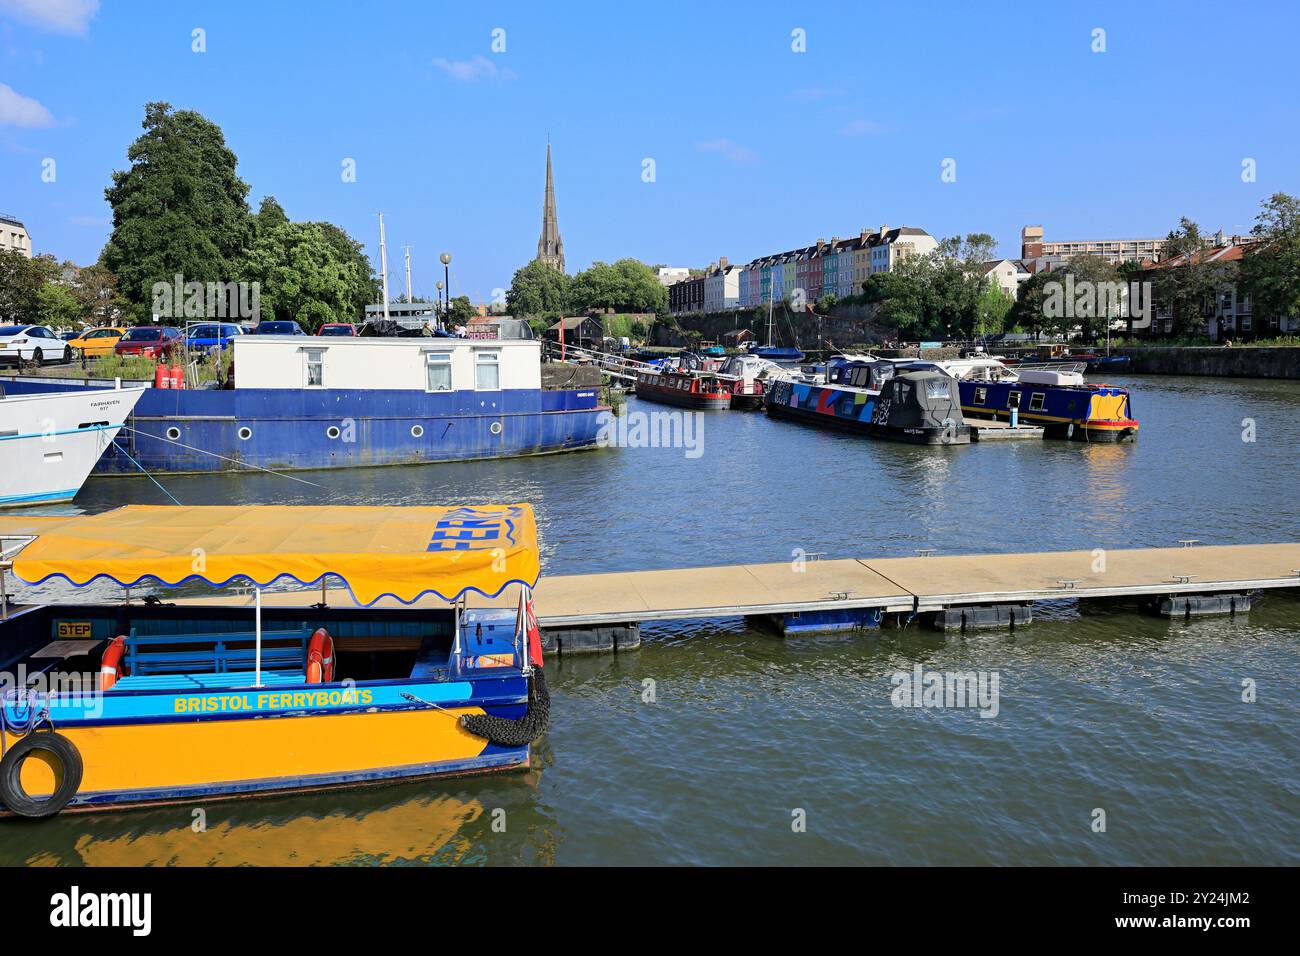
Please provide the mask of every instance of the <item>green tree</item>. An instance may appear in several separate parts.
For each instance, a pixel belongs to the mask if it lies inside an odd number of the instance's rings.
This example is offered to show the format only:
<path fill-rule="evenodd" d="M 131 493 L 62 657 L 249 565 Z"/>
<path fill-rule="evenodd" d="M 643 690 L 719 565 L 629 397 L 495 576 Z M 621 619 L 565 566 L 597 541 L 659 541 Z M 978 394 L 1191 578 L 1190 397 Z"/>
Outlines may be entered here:
<path fill-rule="evenodd" d="M 1274 317 L 1300 317 L 1300 200 L 1285 193 L 1276 193 L 1263 203 L 1252 233 L 1257 241 L 1244 248 L 1240 269 L 1242 290 L 1251 296 L 1254 314 L 1261 319 Z"/>
<path fill-rule="evenodd" d="M 256 238 L 243 259 L 240 271 L 247 281 L 259 283 L 261 318 L 295 319 L 308 331 L 314 331 L 323 322 L 356 320 L 362 314 L 365 303 L 373 299 L 375 286 L 370 277 L 370 265 L 361 250 L 343 231 L 328 223 L 294 223 L 286 219 L 258 229 Z"/>
<path fill-rule="evenodd" d="M 1236 262 L 1210 261 L 1206 254 L 1213 242 L 1203 235 L 1195 222 L 1183 216 L 1178 228 L 1169 233 L 1164 249 L 1165 265 L 1154 270 L 1153 295 L 1158 304 L 1168 309 L 1172 317 L 1174 333 L 1183 336 L 1205 335 L 1207 322 L 1207 306 L 1211 306 L 1220 290 L 1230 287 L 1236 280 Z"/>
<path fill-rule="evenodd" d="M 451 298 L 449 305 L 449 316 L 448 323 L 453 326 L 464 325 L 474 318 L 478 317 L 478 311 L 472 304 L 468 296 L 463 295 Z"/>
<path fill-rule="evenodd" d="M 187 281 L 233 281 L 252 226 L 246 199 L 249 187 L 236 175 L 236 156 L 226 145 L 220 128 L 194 111 L 174 111 L 168 103 L 156 102 L 145 105 L 144 132 L 128 149 L 129 170 L 113 172 L 113 181 L 105 195 L 113 211 L 113 231 L 103 253 L 103 263 L 118 276 L 121 292 L 129 302 L 142 306 L 150 303 L 155 282 L 172 282 L 178 273 Z"/>
<path fill-rule="evenodd" d="M 864 300 L 875 307 L 875 322 L 885 328 L 895 330 L 898 338 L 906 340 L 928 338 L 927 296 L 925 276 L 928 266 L 920 261 L 927 257 L 915 256 L 902 260 L 895 271 L 874 273 L 863 284 Z"/>
<path fill-rule="evenodd" d="M 101 262 L 79 270 L 73 290 L 79 304 L 81 318 L 96 325 L 105 325 L 115 320 L 127 305 L 118 292 L 116 276 Z"/>
<path fill-rule="evenodd" d="M 57 272 L 57 265 L 51 257 L 45 256 L 30 258 L 16 250 L 2 249 L 0 253 L 0 324 L 37 324 L 43 322 L 40 298 L 41 290 Z"/>
<path fill-rule="evenodd" d="M 611 309 L 616 312 L 650 312 L 659 313 L 667 311 L 667 290 L 660 282 L 650 267 L 633 258 L 624 258 L 612 264 L 597 261 L 574 278 L 570 292 L 570 306 L 574 312 L 583 312 L 593 309 Z"/>
<path fill-rule="evenodd" d="M 572 279 L 566 274 L 536 259 L 515 272 L 506 295 L 507 310 L 516 317 L 547 317 L 564 315 L 568 313 Z"/>
<path fill-rule="evenodd" d="M 956 236 L 942 240 L 934 252 L 924 255 L 911 255 L 900 259 L 891 272 L 873 274 L 864 284 L 864 300 L 876 306 L 876 321 L 895 330 L 902 339 L 972 338 L 980 325 L 982 303 L 987 284 L 986 274 L 982 266 L 992 254 L 995 244 L 991 236 L 981 233 L 973 233 L 964 237 Z"/>
<path fill-rule="evenodd" d="M 60 283 L 47 281 L 39 289 L 36 296 L 40 323 L 62 330 L 68 329 L 81 315 L 81 307 L 70 288 Z"/>
<path fill-rule="evenodd" d="M 977 338 L 997 334 L 1005 330 L 1008 317 L 1015 304 L 1015 299 L 1002 289 L 996 282 L 988 281 L 980 297 L 977 308 L 976 325 L 973 336 Z"/>

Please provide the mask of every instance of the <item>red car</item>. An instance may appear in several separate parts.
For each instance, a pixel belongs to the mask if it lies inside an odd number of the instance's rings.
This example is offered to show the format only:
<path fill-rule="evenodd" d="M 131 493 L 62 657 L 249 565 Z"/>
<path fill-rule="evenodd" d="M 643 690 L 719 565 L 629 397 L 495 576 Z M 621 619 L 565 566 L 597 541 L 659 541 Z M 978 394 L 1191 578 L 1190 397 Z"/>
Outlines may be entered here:
<path fill-rule="evenodd" d="M 356 336 L 357 332 L 352 324 L 344 323 L 323 323 L 315 335 L 322 336 Z"/>
<path fill-rule="evenodd" d="M 173 352 L 182 342 L 182 334 L 178 328 L 158 326 L 140 326 L 128 330 L 118 342 L 114 349 L 114 353 L 120 355 L 141 355 L 155 359 L 170 358 Z"/>

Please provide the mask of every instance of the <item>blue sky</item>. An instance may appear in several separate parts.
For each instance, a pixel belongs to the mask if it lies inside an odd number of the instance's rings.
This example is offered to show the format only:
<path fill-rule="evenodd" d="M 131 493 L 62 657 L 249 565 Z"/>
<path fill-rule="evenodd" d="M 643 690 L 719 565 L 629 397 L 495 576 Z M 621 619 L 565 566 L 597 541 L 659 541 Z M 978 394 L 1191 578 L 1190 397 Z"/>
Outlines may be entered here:
<path fill-rule="evenodd" d="M 1163 235 L 1185 214 L 1211 229 L 1249 229 L 1261 199 L 1276 191 L 1300 192 L 1300 73 L 1296 69 L 1300 6 L 1290 2 L 1215 3 L 873 4 L 562 3 L 150 2 L 143 0 L 0 0 L 0 212 L 26 221 L 36 250 L 85 264 L 96 259 L 110 228 L 103 191 L 139 130 L 145 101 L 162 100 L 201 112 L 223 127 L 254 205 L 274 194 L 292 218 L 331 220 L 365 243 L 378 269 L 377 211 L 385 212 L 394 298 L 402 286 L 401 245 L 411 244 L 416 293 L 432 294 L 439 251 L 453 253 L 452 292 L 484 301 L 534 255 L 540 226 L 546 140 L 554 147 L 559 218 L 570 271 L 625 256 L 698 268 L 723 255 L 738 261 L 883 224 L 920 226 L 939 236 L 986 230 L 1015 255 L 1022 224 L 1042 223 L 1049 239 Z M 191 52 L 193 29 L 206 30 L 207 53 Z M 956 182 L 941 182 L 941 163 L 956 159 Z M 357 182 L 342 182 L 341 163 L 356 160 Z M 57 162 L 55 182 L 41 181 L 46 157 Z M 1245 158 L 1256 163 L 1256 182 L 1241 181 Z M 1105 29 L 1105 52 L 1093 53 L 1095 28 Z M 795 29 L 805 31 L 806 53 L 792 50 Z M 644 160 L 654 160 L 654 182 L 643 182 Z M 491 48 L 497 28 L 504 30 L 505 52 Z"/>

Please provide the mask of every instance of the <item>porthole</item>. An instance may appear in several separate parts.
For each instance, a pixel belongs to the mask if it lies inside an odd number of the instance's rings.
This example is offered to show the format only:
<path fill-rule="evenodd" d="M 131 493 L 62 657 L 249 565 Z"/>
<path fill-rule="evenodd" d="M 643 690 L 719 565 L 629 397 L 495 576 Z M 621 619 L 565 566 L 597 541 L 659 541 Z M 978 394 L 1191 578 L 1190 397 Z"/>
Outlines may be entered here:
<path fill-rule="evenodd" d="M 490 427 L 490 430 L 493 435 L 499 435 L 502 433 L 503 429 L 501 422 L 493 422 Z"/>
<path fill-rule="evenodd" d="M 240 440 L 246 441 L 252 437 L 252 430 L 246 426 L 240 428 L 237 433 Z"/>
<path fill-rule="evenodd" d="M 180 438 L 180 430 L 175 427 L 169 427 L 166 432 L 167 439 L 174 441 Z"/>
<path fill-rule="evenodd" d="M 338 439 L 341 433 L 340 429 L 336 426 L 329 426 L 327 429 L 327 437 L 330 439 Z"/>
<path fill-rule="evenodd" d="M 417 424 L 412 426 L 410 430 L 410 433 L 413 438 L 420 438 L 424 435 L 424 430 L 422 426 Z"/>

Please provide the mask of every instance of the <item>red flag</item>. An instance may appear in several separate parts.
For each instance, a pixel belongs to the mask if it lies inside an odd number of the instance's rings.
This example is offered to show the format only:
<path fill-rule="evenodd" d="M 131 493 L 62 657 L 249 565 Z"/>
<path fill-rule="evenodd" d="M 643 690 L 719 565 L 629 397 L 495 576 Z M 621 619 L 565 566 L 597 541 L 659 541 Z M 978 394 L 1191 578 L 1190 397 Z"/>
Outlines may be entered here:
<path fill-rule="evenodd" d="M 527 596 L 525 612 L 526 618 L 527 635 L 529 644 L 529 659 L 539 667 L 544 666 L 543 653 L 541 643 L 540 630 L 533 604 L 531 588 Z"/>

